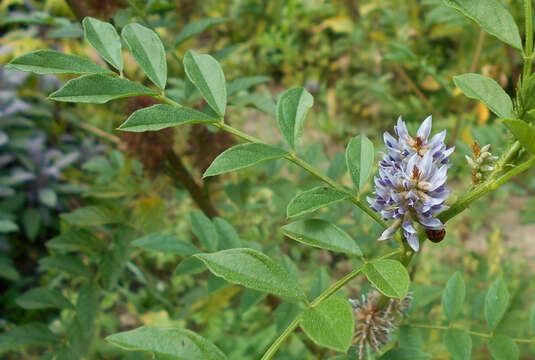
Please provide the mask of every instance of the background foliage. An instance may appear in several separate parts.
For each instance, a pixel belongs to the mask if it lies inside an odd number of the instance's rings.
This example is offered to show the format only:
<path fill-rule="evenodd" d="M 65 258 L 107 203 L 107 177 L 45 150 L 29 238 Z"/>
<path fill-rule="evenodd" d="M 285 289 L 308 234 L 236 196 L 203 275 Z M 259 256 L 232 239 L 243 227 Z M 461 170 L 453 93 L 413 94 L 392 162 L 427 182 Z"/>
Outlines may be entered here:
<path fill-rule="evenodd" d="M 117 333 L 137 328 L 139 339 L 155 333 L 194 342 L 193 332 L 163 333 L 162 327 L 188 328 L 217 346 L 230 359 L 257 359 L 303 309 L 292 298 L 313 300 L 337 280 L 362 264 L 361 253 L 371 258 L 395 249 L 396 244 L 375 242 L 381 228 L 351 204 L 343 201 L 315 212 L 316 219 L 332 222 L 351 237 L 338 239 L 337 248 L 350 255 L 318 249 L 317 239 L 296 239 L 296 222 L 309 219 L 312 210 L 292 199 L 323 184 L 318 179 L 282 159 L 200 180 L 205 173 L 216 175 L 223 171 L 211 162 L 237 140 L 207 123 L 140 133 L 116 131 L 129 114 L 156 103 L 151 97 L 135 97 L 97 105 L 50 101 L 47 97 L 73 77 L 63 74 L 30 75 L 1 66 L 0 129 L 0 285 L 2 289 L 0 327 L 0 355 L 8 359 L 145 359 L 151 355 L 121 350 L 140 346 Z M 0 5 L 2 31 L 1 64 L 36 49 L 51 49 L 88 58 L 108 73 L 115 68 L 145 88 L 132 90 L 147 95 L 165 87 L 168 98 L 197 110 L 206 109 L 206 103 L 230 124 L 275 145 L 287 141 L 309 163 L 345 185 L 356 184 L 362 193 L 373 190 L 367 180 L 359 177 L 361 169 L 345 169 L 345 146 L 355 135 L 366 135 L 382 151 L 382 135 L 401 113 L 412 131 L 429 113 L 434 115 L 434 129 L 448 129 L 448 142 L 456 147 L 448 180 L 455 200 L 472 182 L 472 173 L 463 155 L 472 155 L 472 141 L 491 145 L 492 153 L 501 154 L 511 136 L 491 106 L 462 96 L 468 82 L 458 74 L 475 73 L 492 78 L 512 96 L 522 69 L 522 56 L 513 50 L 517 40 L 509 37 L 503 44 L 439 0 L 411 1 L 392 0 L 160 1 L 6 1 Z M 413 306 L 381 356 L 386 359 L 487 359 L 506 349 L 504 360 L 517 350 L 523 359 L 535 358 L 533 342 L 511 344 L 499 335 L 487 340 L 465 331 L 505 334 L 513 338 L 532 339 L 535 332 L 533 224 L 535 220 L 535 180 L 531 169 L 448 223 L 445 241 L 426 245 L 417 259 L 410 287 Z M 276 359 L 353 359 L 358 355 L 355 346 L 344 356 L 330 349 L 345 351 L 343 334 L 327 343 L 313 326 L 332 311 L 347 311 L 334 296 L 328 306 L 315 308 L 311 325 L 306 323 L 279 349 Z M 278 281 L 276 296 L 231 284 L 233 273 L 218 277 L 218 259 L 212 254 L 189 256 L 223 249 L 229 257 L 236 248 L 250 248 L 246 255 L 255 258 L 258 250 L 275 260 L 267 269 Z M 276 101 L 284 89 L 303 85 L 315 100 L 291 89 L 308 110 L 300 142 L 293 127 L 278 134 Z M 227 82 L 228 106 L 206 94 L 219 85 L 198 91 L 193 68 L 207 52 L 221 63 Z M 156 29 L 165 48 L 150 48 L 150 53 L 167 53 L 167 65 L 135 52 L 135 46 L 152 41 L 148 32 L 138 40 L 134 22 Z M 81 19 L 88 16 L 112 23 L 125 38 L 122 49 L 104 49 L 99 36 L 113 36 L 102 22 Z M 346 297 L 359 298 L 373 289 L 363 276 L 341 290 Z M 522 7 L 519 1 L 501 1 L 518 23 L 522 23 Z M 350 145 L 374 153 L 361 138 Z M 272 149 L 262 149 L 267 158 L 282 157 Z M 107 51 L 109 66 L 98 56 Z M 84 29 L 95 41 L 83 41 Z M 392 297 L 405 291 L 392 288 Z M 362 164 L 372 172 L 374 164 Z"/>

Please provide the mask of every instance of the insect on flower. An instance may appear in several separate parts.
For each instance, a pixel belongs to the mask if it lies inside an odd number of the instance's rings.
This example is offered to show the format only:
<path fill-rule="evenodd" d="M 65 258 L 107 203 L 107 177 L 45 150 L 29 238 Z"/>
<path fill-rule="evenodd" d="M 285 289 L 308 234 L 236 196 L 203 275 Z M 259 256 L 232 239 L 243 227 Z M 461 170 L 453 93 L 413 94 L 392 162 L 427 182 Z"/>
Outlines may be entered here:
<path fill-rule="evenodd" d="M 413 224 L 414 220 L 427 230 L 439 231 L 444 230 L 444 226 L 440 220 L 433 215 L 447 208 L 444 203 L 450 193 L 446 188 L 447 173 L 449 160 L 454 148 L 447 148 L 444 142 L 446 134 L 445 130 L 429 138 L 432 125 L 432 119 L 430 115 L 420 126 L 415 137 L 410 135 L 403 120 L 399 116 L 397 124 L 394 128 L 397 139 L 387 132 L 383 133 L 387 151 L 379 163 L 379 177 L 375 178 L 375 198 L 368 198 L 371 209 L 380 213 L 384 220 L 395 219 L 394 223 L 382 233 L 378 240 L 386 240 L 391 238 L 399 228 L 403 228 L 403 234 L 413 250 L 417 251 L 419 247 L 417 231 Z"/>
<path fill-rule="evenodd" d="M 441 242 L 444 238 L 446 234 L 446 230 L 445 229 L 435 230 L 429 229 L 424 230 L 426 231 L 427 238 L 431 241 L 435 243 L 437 243 Z"/>

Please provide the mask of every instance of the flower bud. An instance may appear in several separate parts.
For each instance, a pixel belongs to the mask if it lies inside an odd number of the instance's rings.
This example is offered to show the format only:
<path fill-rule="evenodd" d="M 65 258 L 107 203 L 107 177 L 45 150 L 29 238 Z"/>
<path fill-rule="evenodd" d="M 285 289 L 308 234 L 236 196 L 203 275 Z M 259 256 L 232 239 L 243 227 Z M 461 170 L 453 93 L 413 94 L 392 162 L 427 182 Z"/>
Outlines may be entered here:
<path fill-rule="evenodd" d="M 473 152 L 473 159 L 467 155 L 465 157 L 469 165 L 472 169 L 472 180 L 475 186 L 486 180 L 488 175 L 495 169 L 494 163 L 498 158 L 492 155 L 490 151 L 490 143 L 480 148 L 478 143 L 475 141 L 472 148 Z"/>

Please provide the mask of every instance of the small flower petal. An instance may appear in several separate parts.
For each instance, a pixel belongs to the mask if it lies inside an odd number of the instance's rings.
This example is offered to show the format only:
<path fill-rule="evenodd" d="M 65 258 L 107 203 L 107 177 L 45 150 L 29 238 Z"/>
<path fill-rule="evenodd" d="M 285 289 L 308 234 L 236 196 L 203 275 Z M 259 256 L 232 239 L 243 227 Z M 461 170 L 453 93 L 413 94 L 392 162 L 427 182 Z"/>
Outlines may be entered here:
<path fill-rule="evenodd" d="M 378 241 L 382 241 L 387 240 L 392 238 L 395 233 L 399 228 L 401 224 L 401 221 L 397 220 L 388 228 L 384 230 L 380 237 L 379 236 Z"/>
<path fill-rule="evenodd" d="M 432 125 L 432 117 L 430 114 L 424 121 L 420 126 L 417 132 L 417 136 L 426 141 L 430 134 Z"/>
<path fill-rule="evenodd" d="M 418 236 L 415 234 L 406 234 L 407 240 L 410 246 L 414 251 L 418 251 L 419 249 L 419 243 Z"/>

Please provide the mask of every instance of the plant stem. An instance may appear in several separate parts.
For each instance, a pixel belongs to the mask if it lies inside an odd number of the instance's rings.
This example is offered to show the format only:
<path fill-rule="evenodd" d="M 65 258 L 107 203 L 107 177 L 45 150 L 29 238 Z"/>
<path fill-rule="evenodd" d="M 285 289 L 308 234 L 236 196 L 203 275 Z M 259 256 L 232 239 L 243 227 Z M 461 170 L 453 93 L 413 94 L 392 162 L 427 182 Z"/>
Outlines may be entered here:
<path fill-rule="evenodd" d="M 524 0 L 525 24 L 525 38 L 524 57 L 525 63 L 524 62 L 523 76 L 525 80 L 531 73 L 533 46 L 533 28 L 532 7 L 531 0 Z"/>
<path fill-rule="evenodd" d="M 485 30 L 481 29 L 480 29 L 478 41 L 476 47 L 473 58 L 470 68 L 470 73 L 472 73 L 476 71 L 478 65 L 482 50 L 484 41 L 486 36 L 486 34 Z"/>
<path fill-rule="evenodd" d="M 217 217 L 219 214 L 217 209 L 214 205 L 209 195 L 202 186 L 198 184 L 182 162 L 181 158 L 172 150 L 166 150 L 164 154 L 166 160 L 174 182 L 184 187 L 188 191 L 192 198 L 206 216 L 210 218 Z"/>
<path fill-rule="evenodd" d="M 184 106 L 180 104 L 169 98 L 164 95 L 158 95 L 160 96 L 156 96 L 155 98 L 162 102 L 172 106 L 178 107 L 182 107 Z"/>
<path fill-rule="evenodd" d="M 264 354 L 260 360 L 267 360 L 271 359 L 276 353 L 282 344 L 291 333 L 298 327 L 300 320 L 300 315 L 298 315 L 290 324 L 278 338 L 272 344 Z"/>
<path fill-rule="evenodd" d="M 497 178 L 492 178 L 477 187 L 465 195 L 461 197 L 447 210 L 441 213 L 438 217 L 442 222 L 446 222 L 467 208 L 472 202 L 493 191 L 515 176 L 527 170 L 531 167 L 535 165 L 535 157 L 531 155 L 530 159 L 521 164 L 514 167 L 504 174 Z"/>
<path fill-rule="evenodd" d="M 310 307 L 314 307 L 318 305 L 323 301 L 330 297 L 333 294 L 337 292 L 340 288 L 353 279 L 363 271 L 363 265 L 362 265 L 351 272 L 339 280 L 328 289 L 317 297 L 311 302 Z"/>
<path fill-rule="evenodd" d="M 494 336 L 491 334 L 477 332 L 462 328 L 459 327 L 449 326 L 427 325 L 425 324 L 405 324 L 408 326 L 418 328 L 434 329 L 439 330 L 458 329 L 462 329 L 466 330 L 469 334 L 485 338 L 491 338 Z M 535 339 L 519 339 L 513 338 L 512 340 L 516 342 L 523 343 L 535 343 Z"/>
<path fill-rule="evenodd" d="M 285 157 L 285 158 L 297 165 L 301 167 L 310 173 L 326 183 L 332 187 L 336 190 L 341 192 L 348 193 L 346 189 L 327 176 L 320 173 L 316 170 L 309 164 L 295 155 L 291 154 Z M 385 228 L 389 225 L 381 218 L 379 214 L 370 209 L 370 208 L 360 201 L 358 197 L 351 195 L 350 200 L 368 215 Z"/>
<path fill-rule="evenodd" d="M 535 343 L 535 339 L 521 339 L 513 338 L 512 340 L 516 342 L 523 343 Z"/>
<path fill-rule="evenodd" d="M 362 202 L 360 201 L 358 197 L 348 192 L 345 188 L 329 177 L 321 173 L 305 161 L 294 154 L 287 154 L 284 158 L 297 165 L 324 182 L 336 190 L 347 194 L 350 196 L 350 200 L 361 209 L 369 216 L 386 229 L 388 225 L 377 213 L 372 210 Z M 247 134 L 220 121 L 220 123 L 213 124 L 222 130 L 226 131 L 246 141 L 257 143 L 264 143 L 262 140 Z"/>

